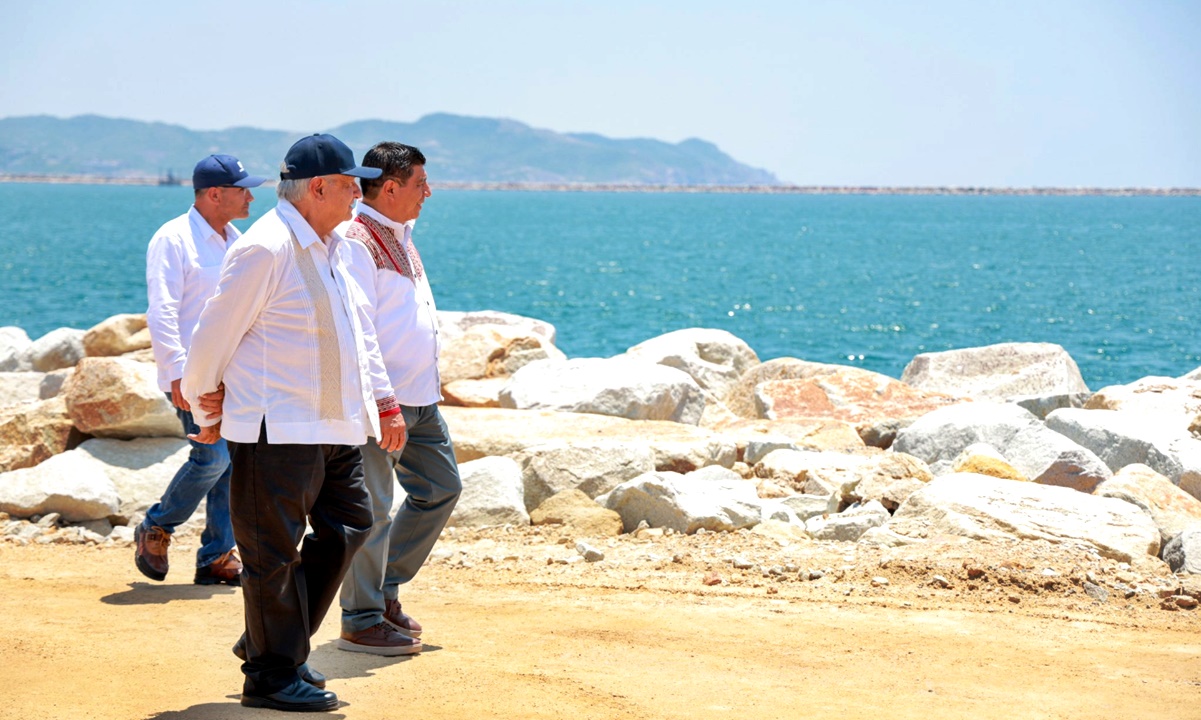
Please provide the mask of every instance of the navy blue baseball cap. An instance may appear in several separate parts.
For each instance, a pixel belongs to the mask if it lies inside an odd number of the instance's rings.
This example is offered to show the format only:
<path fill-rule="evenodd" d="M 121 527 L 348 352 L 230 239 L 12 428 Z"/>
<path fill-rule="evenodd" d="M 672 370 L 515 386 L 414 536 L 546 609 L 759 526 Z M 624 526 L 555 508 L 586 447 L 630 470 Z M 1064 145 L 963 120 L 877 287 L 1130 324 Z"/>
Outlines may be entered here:
<path fill-rule="evenodd" d="M 257 187 L 266 182 L 266 178 L 248 175 L 241 162 L 231 155 L 213 154 L 201 160 L 194 168 L 192 182 L 194 189 L 204 189 L 214 187 L 229 187 L 250 188 Z"/>
<path fill-rule="evenodd" d="M 298 140 L 288 151 L 281 168 L 280 180 L 304 179 L 327 175 L 341 174 L 360 178 L 373 179 L 382 175 L 383 170 L 379 168 L 369 168 L 356 165 L 352 150 L 340 140 L 330 134 L 315 134 Z"/>

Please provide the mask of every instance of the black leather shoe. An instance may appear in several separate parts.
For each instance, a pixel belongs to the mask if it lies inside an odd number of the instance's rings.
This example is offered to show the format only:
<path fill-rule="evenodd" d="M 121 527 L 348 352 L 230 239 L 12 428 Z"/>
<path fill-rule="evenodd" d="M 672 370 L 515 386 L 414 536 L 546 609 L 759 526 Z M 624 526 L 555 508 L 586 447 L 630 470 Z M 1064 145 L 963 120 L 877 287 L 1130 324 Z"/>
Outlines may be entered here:
<path fill-rule="evenodd" d="M 307 662 L 298 667 L 298 674 L 302 680 L 320 689 L 326 688 L 326 676 L 310 667 Z"/>
<path fill-rule="evenodd" d="M 241 706 L 273 709 L 282 711 L 311 712 L 329 711 L 337 708 L 339 703 L 335 693 L 319 689 L 298 678 L 288 686 L 281 690 L 270 694 L 254 694 L 243 692 L 241 699 Z"/>
<path fill-rule="evenodd" d="M 327 678 L 321 673 L 311 668 L 307 662 L 298 667 L 298 674 L 302 680 L 320 689 L 324 689 L 326 686 Z M 233 653 L 241 660 L 246 661 L 247 658 L 245 648 L 240 639 L 232 649 Z"/>

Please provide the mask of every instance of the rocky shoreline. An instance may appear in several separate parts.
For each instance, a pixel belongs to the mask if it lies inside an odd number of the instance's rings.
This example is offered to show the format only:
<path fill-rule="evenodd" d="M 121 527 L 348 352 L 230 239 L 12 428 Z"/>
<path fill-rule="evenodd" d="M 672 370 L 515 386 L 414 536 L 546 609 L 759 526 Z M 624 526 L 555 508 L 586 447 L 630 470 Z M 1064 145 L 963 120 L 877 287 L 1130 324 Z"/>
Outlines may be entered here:
<path fill-rule="evenodd" d="M 866 588 L 886 587 L 891 570 L 922 567 L 920 583 L 936 590 L 993 584 L 1003 602 L 1019 602 L 1024 590 L 1052 587 L 1095 603 L 1150 601 L 1166 609 L 1194 609 L 1201 592 L 1201 368 L 1179 378 L 1152 377 L 1091 392 L 1064 348 L 1047 343 L 1014 343 L 918 355 L 899 380 L 858 368 L 785 358 L 762 362 L 747 344 L 724 330 L 686 329 L 649 339 L 616 357 L 567 359 L 555 346 L 556 328 L 541 320 L 485 311 L 441 313 L 444 409 L 464 477 L 464 493 L 433 563 L 503 562 L 509 556 L 547 566 L 627 564 L 648 551 L 657 558 L 645 576 L 687 568 L 701 585 L 815 583 L 862 577 Z M 128 545 L 133 527 L 158 497 L 188 452 L 171 408 L 157 388 L 144 315 L 118 315 L 86 331 L 63 328 L 32 341 L 19 327 L 0 329 L 0 540 L 20 545 L 58 543 Z M 483 538 L 500 538 L 516 532 L 500 557 L 475 552 Z M 705 555 L 706 538 L 717 538 L 722 552 Z"/>

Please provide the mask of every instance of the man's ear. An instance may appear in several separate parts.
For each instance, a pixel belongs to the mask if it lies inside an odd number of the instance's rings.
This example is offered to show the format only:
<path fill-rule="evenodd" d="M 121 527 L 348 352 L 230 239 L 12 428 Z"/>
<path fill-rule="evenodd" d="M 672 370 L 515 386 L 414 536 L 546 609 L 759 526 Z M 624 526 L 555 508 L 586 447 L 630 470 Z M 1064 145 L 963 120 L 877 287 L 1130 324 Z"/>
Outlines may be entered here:
<path fill-rule="evenodd" d="M 309 184 L 309 192 L 319 198 L 323 198 L 324 188 L 324 178 L 318 175 L 317 177 L 311 178 Z"/>

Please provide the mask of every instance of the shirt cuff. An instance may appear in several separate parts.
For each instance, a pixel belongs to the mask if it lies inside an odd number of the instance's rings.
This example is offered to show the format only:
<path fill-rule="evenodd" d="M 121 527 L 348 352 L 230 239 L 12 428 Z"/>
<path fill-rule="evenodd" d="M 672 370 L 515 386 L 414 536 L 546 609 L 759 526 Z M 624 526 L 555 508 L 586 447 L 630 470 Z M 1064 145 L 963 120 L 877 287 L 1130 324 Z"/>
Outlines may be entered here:
<path fill-rule="evenodd" d="M 401 413 L 401 406 L 394 395 L 390 395 L 385 398 L 376 400 L 379 417 L 389 417 Z"/>

